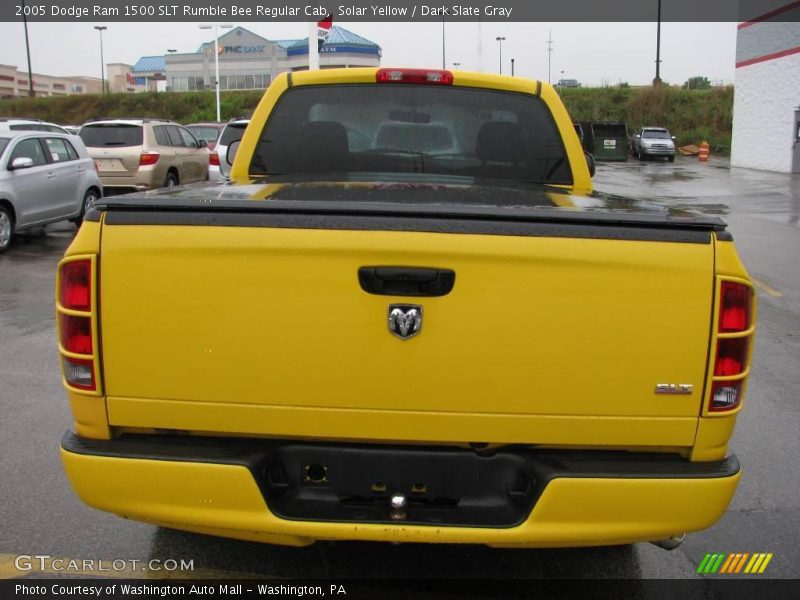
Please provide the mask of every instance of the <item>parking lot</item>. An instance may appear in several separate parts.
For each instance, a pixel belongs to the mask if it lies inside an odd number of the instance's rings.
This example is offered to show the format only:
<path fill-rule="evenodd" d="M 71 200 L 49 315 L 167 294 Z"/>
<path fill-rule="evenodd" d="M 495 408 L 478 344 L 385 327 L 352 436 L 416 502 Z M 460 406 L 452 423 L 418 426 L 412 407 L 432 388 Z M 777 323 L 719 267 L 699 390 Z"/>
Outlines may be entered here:
<path fill-rule="evenodd" d="M 538 550 L 500 550 L 471 546 L 426 546 L 353 543 L 321 543 L 302 549 L 274 547 L 161 529 L 98 512 L 81 504 L 69 488 L 58 458 L 59 441 L 71 420 L 60 380 L 54 325 L 53 282 L 56 263 L 74 236 L 75 228 L 66 222 L 20 236 L 0 261 L 0 409 L 4 426 L 0 442 L 0 576 L 15 575 L 12 558 L 20 554 L 39 554 L 78 559 L 193 559 L 195 571 L 222 576 L 353 578 L 525 578 L 552 577 L 691 578 L 706 552 L 770 552 L 775 554 L 764 577 L 797 577 L 800 560 L 800 496 L 800 462 L 800 375 L 800 176 L 728 168 L 724 160 L 712 159 L 709 164 L 699 164 L 696 159 L 679 157 L 675 163 L 656 161 L 599 164 L 595 184 L 600 191 L 646 198 L 653 196 L 675 205 L 702 207 L 719 213 L 729 224 L 742 259 L 757 282 L 759 299 L 757 345 L 747 401 L 731 447 L 741 460 L 744 478 L 725 517 L 712 529 L 688 536 L 683 545 L 671 553 L 647 544 L 615 548 Z"/>

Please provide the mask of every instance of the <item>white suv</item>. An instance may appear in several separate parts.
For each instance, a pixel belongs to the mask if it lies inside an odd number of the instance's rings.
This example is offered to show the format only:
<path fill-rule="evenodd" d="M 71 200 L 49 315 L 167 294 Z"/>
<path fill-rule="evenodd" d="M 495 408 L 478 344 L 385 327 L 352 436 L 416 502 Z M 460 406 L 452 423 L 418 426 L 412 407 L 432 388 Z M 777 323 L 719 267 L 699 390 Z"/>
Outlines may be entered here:
<path fill-rule="evenodd" d="M 239 119 L 233 119 L 227 123 L 221 134 L 212 154 L 209 169 L 209 181 L 226 181 L 229 177 L 231 165 L 227 161 L 227 152 L 230 145 L 237 141 L 240 141 L 251 119 L 241 118 Z M 212 156 L 216 153 L 216 157 Z"/>
<path fill-rule="evenodd" d="M 0 118 L 0 132 L 21 130 L 30 131 L 41 131 L 65 134 L 70 136 L 70 132 L 58 125 L 42 121 L 38 119 L 26 118 Z"/>

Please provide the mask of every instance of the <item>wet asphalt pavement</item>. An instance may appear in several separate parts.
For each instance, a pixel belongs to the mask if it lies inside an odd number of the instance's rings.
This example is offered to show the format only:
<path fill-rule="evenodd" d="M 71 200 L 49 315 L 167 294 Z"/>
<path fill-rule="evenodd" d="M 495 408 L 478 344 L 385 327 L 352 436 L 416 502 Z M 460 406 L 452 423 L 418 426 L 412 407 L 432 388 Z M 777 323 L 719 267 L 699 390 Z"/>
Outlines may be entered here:
<path fill-rule="evenodd" d="M 551 577 L 691 578 L 706 552 L 774 552 L 774 557 L 763 577 L 799 577 L 800 568 L 800 343 L 800 176 L 728 168 L 720 160 L 701 166 L 695 160 L 679 157 L 675 163 L 655 162 L 600 163 L 595 179 L 597 190 L 645 198 L 656 196 L 679 206 L 700 205 L 719 212 L 729 224 L 740 253 L 752 276 L 758 280 L 759 309 L 757 343 L 746 408 L 740 417 L 732 446 L 743 464 L 743 479 L 728 513 L 712 529 L 689 536 L 681 548 L 669 553 L 646 543 L 612 549 L 498 550 L 475 546 L 439 546 L 354 543 L 321 543 L 302 549 L 274 547 L 167 530 L 125 520 L 81 505 L 68 486 L 58 458 L 59 440 L 71 422 L 60 380 L 54 329 L 53 286 L 55 264 L 75 234 L 74 226 L 61 224 L 21 237 L 0 260 L 0 563 L 0 576 L 15 575 L 10 563 L 17 554 L 42 554 L 75 559 L 194 559 L 194 568 L 205 573 L 270 577 L 337 578 L 385 577 L 452 578 L 470 577 L 500 579 Z"/>

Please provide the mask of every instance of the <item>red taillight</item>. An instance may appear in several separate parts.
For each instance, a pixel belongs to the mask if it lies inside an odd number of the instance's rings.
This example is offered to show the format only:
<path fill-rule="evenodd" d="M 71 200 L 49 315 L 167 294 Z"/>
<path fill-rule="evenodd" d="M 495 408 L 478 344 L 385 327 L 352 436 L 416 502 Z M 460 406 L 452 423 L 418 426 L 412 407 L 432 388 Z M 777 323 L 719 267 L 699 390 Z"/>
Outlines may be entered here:
<path fill-rule="evenodd" d="M 719 333 L 728 333 L 746 331 L 750 326 L 750 321 L 752 298 L 751 288 L 742 284 L 724 281 L 721 285 L 721 296 L 719 320 Z"/>
<path fill-rule="evenodd" d="M 709 410 L 715 412 L 729 411 L 738 407 L 741 401 L 742 385 L 742 381 L 722 381 L 722 382 L 713 382 Z"/>
<path fill-rule="evenodd" d="M 446 70 L 412 69 L 403 69 L 381 68 L 376 72 L 376 83 L 401 83 L 418 84 L 441 85 L 453 85 L 453 76 L 451 72 Z"/>
<path fill-rule="evenodd" d="M 94 366 L 92 360 L 79 359 L 64 357 L 62 359 L 64 376 L 68 384 L 73 387 L 89 391 L 96 391 L 96 381 L 94 375 Z"/>
<path fill-rule="evenodd" d="M 91 311 L 91 260 L 77 260 L 62 264 L 60 272 L 60 289 L 59 300 L 62 307 L 74 310 Z"/>
<path fill-rule="evenodd" d="M 93 350 L 92 342 L 91 319 L 92 318 L 88 317 L 60 314 L 61 336 L 62 345 L 67 351 L 78 354 L 91 355 Z"/>
<path fill-rule="evenodd" d="M 68 387 L 86 391 L 97 392 L 98 386 L 94 364 L 95 350 L 92 332 L 95 324 L 94 319 L 92 293 L 92 278 L 93 260 L 89 258 L 82 258 L 62 263 L 59 267 L 57 309 L 60 347 L 62 352 L 89 356 L 92 358 L 75 358 L 71 356 L 61 356 L 64 379 Z M 68 311 L 79 311 L 86 314 L 68 314 Z"/>
<path fill-rule="evenodd" d="M 139 166 L 149 166 L 154 165 L 159 161 L 160 154 L 156 152 L 143 152 L 140 156 Z"/>
<path fill-rule="evenodd" d="M 721 412 L 732 411 L 741 405 L 745 379 L 744 375 L 747 371 L 751 337 L 749 333 L 752 326 L 754 301 L 752 288 L 745 284 L 729 281 L 722 281 L 720 289 L 717 345 L 713 371 L 713 378 L 738 377 L 734 380 L 713 380 L 711 387 L 708 408 L 709 412 Z M 745 333 L 744 336 L 734 337 L 724 336 L 733 333 Z"/>
<path fill-rule="evenodd" d="M 748 338 L 729 338 L 718 340 L 717 355 L 714 370 L 714 376 L 732 376 L 741 374 L 745 371 L 748 349 Z"/>
<path fill-rule="evenodd" d="M 215 152 L 213 152 L 209 154 L 209 166 L 220 166 L 220 162 L 219 155 Z"/>

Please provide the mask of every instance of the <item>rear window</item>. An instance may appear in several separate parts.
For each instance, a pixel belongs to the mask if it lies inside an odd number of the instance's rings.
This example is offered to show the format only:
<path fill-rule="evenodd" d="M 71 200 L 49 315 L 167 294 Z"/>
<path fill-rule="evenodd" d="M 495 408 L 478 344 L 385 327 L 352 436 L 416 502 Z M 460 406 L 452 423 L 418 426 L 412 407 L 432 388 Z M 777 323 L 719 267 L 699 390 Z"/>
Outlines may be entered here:
<path fill-rule="evenodd" d="M 193 133 L 196 138 L 200 139 L 205 140 L 210 143 L 216 141 L 220 131 L 220 129 L 216 127 L 190 126 L 186 128 Z"/>
<path fill-rule="evenodd" d="M 87 125 L 81 128 L 80 136 L 87 147 L 119 147 L 140 146 L 143 142 L 143 127 L 138 125 L 118 124 L 102 125 Z"/>
<path fill-rule="evenodd" d="M 10 130 L 26 131 L 49 131 L 46 127 L 38 124 L 30 123 L 24 123 L 11 125 L 9 127 Z"/>
<path fill-rule="evenodd" d="M 248 123 L 231 123 L 226 126 L 219 140 L 219 144 L 223 146 L 230 146 L 233 142 L 241 140 L 248 125 Z"/>
<path fill-rule="evenodd" d="M 547 106 L 537 97 L 527 94 L 445 86 L 375 84 L 371 85 L 330 85 L 294 88 L 285 93 L 274 110 L 263 132 L 251 165 L 251 174 L 258 175 L 349 173 L 415 173 L 556 184 L 572 184 L 572 178 L 562 141 Z"/>

